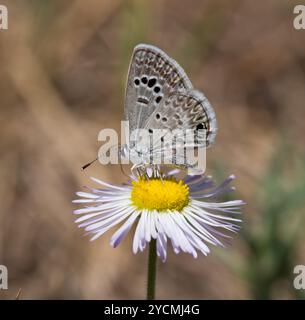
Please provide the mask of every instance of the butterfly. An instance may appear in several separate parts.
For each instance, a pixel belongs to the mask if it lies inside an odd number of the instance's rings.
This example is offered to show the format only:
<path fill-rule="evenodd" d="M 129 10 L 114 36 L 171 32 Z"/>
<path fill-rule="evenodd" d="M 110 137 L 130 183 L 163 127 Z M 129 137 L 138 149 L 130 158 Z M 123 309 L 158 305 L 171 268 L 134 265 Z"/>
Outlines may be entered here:
<path fill-rule="evenodd" d="M 141 142 L 137 134 L 132 141 L 128 141 L 122 149 L 122 156 L 128 157 L 137 166 L 153 165 L 154 156 L 159 155 L 166 159 L 169 152 L 173 166 L 189 168 L 195 165 L 185 160 L 185 153 L 181 153 L 184 159 L 179 158 L 176 145 L 164 143 L 174 130 L 179 132 L 176 141 L 183 137 L 182 149 L 193 148 L 206 148 L 214 142 L 217 129 L 217 124 L 214 110 L 203 93 L 194 89 L 192 84 L 182 67 L 173 59 L 160 49 L 152 45 L 139 44 L 134 49 L 129 68 L 126 87 L 124 117 L 129 125 L 128 134 L 144 129 L 151 133 L 158 130 L 158 134 L 154 136 L 152 141 Z M 193 141 L 188 143 L 187 135 L 191 135 L 198 133 Z M 198 134 L 203 131 L 203 134 Z"/>

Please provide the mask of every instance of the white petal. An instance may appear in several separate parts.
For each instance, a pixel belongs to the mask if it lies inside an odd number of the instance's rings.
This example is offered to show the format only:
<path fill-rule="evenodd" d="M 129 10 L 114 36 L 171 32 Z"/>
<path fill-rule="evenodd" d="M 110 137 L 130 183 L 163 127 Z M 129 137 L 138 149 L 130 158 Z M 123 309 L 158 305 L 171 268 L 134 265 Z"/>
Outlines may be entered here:
<path fill-rule="evenodd" d="M 206 225 L 203 225 L 198 222 L 194 216 L 194 219 L 191 212 L 187 213 L 189 214 L 183 216 L 182 223 L 189 225 L 189 229 L 190 228 L 201 238 L 205 241 L 206 241 L 214 245 L 218 245 L 223 246 L 223 245 L 219 239 L 218 239 L 206 229 Z M 215 228 L 211 228 L 212 231 L 216 230 Z M 216 234 L 215 231 L 214 234 Z M 191 226 L 190 224 L 191 222 Z M 193 227 L 194 225 L 194 229 Z"/>
<path fill-rule="evenodd" d="M 96 202 L 96 200 L 88 199 L 75 199 L 77 200 L 73 200 L 72 203 L 92 203 Z"/>
<path fill-rule="evenodd" d="M 177 213 L 173 213 L 169 215 L 168 216 L 168 222 L 171 226 L 174 233 L 175 231 L 175 236 L 179 239 L 180 245 L 183 251 L 192 254 L 196 259 L 197 255 L 196 251 L 184 232 L 179 226 L 176 222 L 172 217 L 176 215 L 180 215 L 180 213 L 178 211 Z"/>
<path fill-rule="evenodd" d="M 94 231 L 94 233 L 97 233 L 89 240 L 93 241 L 100 237 L 102 235 L 114 226 L 121 222 L 122 221 L 132 213 L 132 211 L 129 211 L 129 212 L 117 219 L 112 222 L 112 223 L 105 226 L 99 230 L 98 231 Z"/>
<path fill-rule="evenodd" d="M 167 257 L 167 248 L 166 244 L 167 240 L 165 235 L 163 234 L 158 234 L 157 241 L 157 254 L 160 258 L 162 262 L 165 262 Z"/>
<path fill-rule="evenodd" d="M 95 223 L 90 225 L 85 228 L 86 231 L 93 231 L 93 229 L 96 233 L 97 229 L 103 228 L 110 224 L 112 224 L 112 222 L 117 220 L 121 217 L 126 215 L 126 214 L 128 215 L 133 211 L 129 208 L 127 208 L 123 210 L 116 213 L 112 216 L 103 220 L 103 221 Z"/>
<path fill-rule="evenodd" d="M 136 219 L 140 213 L 139 211 L 135 211 L 122 226 L 115 232 L 111 238 L 110 243 L 113 247 L 115 247 L 120 244 L 120 243 L 124 238 L 129 231 L 133 224 Z"/>
<path fill-rule="evenodd" d="M 151 211 L 149 215 L 150 215 L 150 221 L 151 231 L 151 235 L 153 239 L 156 239 L 157 237 L 156 222 L 154 221 L 158 218 L 156 217 L 158 213 L 155 211 Z"/>
<path fill-rule="evenodd" d="M 155 223 L 156 229 L 158 230 L 157 239 L 157 255 L 161 258 L 162 262 L 164 262 L 166 261 L 167 253 L 167 238 L 165 234 L 162 226 L 158 220 L 156 218 Z"/>
<path fill-rule="evenodd" d="M 142 213 L 140 216 L 140 219 L 136 228 L 136 229 L 133 240 L 133 253 L 136 254 L 140 248 L 140 241 L 141 243 L 140 233 L 141 225 L 143 224 L 143 220 L 144 220 Z"/>
<path fill-rule="evenodd" d="M 191 240 L 194 244 L 195 242 L 195 246 L 201 250 L 205 255 L 210 252 L 209 248 L 208 247 L 200 238 L 202 238 L 207 241 L 205 237 L 202 235 L 188 223 L 183 215 L 176 215 L 175 218 L 177 222 L 185 232 Z M 215 245 L 215 243 L 211 242 L 211 243 Z"/>
<path fill-rule="evenodd" d="M 148 242 L 150 242 L 151 238 L 151 230 L 150 215 L 150 211 L 149 213 L 146 209 L 145 211 L 145 240 Z"/>
<path fill-rule="evenodd" d="M 78 226 L 83 228 L 101 221 L 105 221 L 106 219 L 112 217 L 117 216 L 124 210 L 122 209 L 116 209 L 118 210 L 113 210 L 109 212 L 99 214 L 98 216 L 89 218 L 80 224 Z"/>
<path fill-rule="evenodd" d="M 130 201 L 126 201 L 126 200 L 124 201 L 119 201 L 115 203 L 107 203 L 95 206 L 86 207 L 84 208 L 75 210 L 73 213 L 77 215 L 87 213 L 99 211 L 106 211 L 110 209 L 122 208 L 126 207 L 131 206 Z"/>
<path fill-rule="evenodd" d="M 223 215 L 219 215 L 213 214 L 207 211 L 202 208 L 191 205 L 190 207 L 199 215 L 201 215 L 202 212 L 202 216 L 207 216 L 218 219 L 223 220 L 238 222 L 240 222 L 243 220 L 235 218 L 234 218 L 227 216 Z"/>
<path fill-rule="evenodd" d="M 122 190 L 126 190 L 126 188 L 122 187 L 120 187 L 112 185 L 100 180 L 93 177 L 91 177 L 91 181 L 92 180 L 97 183 L 108 187 L 113 189 Z"/>
<path fill-rule="evenodd" d="M 100 197 L 99 196 L 91 193 L 81 192 L 76 192 L 76 195 L 80 197 L 95 199 Z"/>
<path fill-rule="evenodd" d="M 216 208 L 223 207 L 221 208 L 230 207 L 237 207 L 245 204 L 245 202 L 241 200 L 235 200 L 223 202 L 216 203 L 208 202 L 204 202 L 196 200 L 191 201 L 200 206 L 208 208 Z"/>

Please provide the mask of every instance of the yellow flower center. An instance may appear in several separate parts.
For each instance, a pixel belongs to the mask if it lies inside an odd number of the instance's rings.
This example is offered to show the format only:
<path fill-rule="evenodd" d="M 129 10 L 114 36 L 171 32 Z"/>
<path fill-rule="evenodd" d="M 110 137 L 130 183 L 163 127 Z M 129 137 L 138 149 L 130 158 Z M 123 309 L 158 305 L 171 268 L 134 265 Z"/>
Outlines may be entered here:
<path fill-rule="evenodd" d="M 174 179 L 168 179 L 162 180 L 155 178 L 147 180 L 140 178 L 139 180 L 133 182 L 133 188 L 131 194 L 131 199 L 134 205 L 140 209 L 145 209 L 161 211 L 170 210 L 174 210 L 181 211 L 189 202 L 189 189 L 183 180 L 177 181 Z"/>

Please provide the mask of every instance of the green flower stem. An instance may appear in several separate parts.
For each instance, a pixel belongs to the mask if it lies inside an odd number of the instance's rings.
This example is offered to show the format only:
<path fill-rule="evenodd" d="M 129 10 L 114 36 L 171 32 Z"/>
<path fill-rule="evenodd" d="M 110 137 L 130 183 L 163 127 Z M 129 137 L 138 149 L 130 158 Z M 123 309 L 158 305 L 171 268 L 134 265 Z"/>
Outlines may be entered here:
<path fill-rule="evenodd" d="M 155 239 L 151 239 L 149 246 L 148 268 L 147 279 L 147 300 L 154 300 L 155 298 L 156 275 L 157 256 L 156 251 L 156 241 Z"/>

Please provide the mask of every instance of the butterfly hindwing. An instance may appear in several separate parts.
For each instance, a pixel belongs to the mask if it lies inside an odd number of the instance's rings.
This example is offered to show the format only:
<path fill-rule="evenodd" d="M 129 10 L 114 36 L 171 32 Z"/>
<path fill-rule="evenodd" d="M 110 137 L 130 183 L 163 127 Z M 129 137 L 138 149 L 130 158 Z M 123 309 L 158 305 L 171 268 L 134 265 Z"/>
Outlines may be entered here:
<path fill-rule="evenodd" d="M 197 139 L 195 143 L 194 147 L 206 147 L 213 143 L 217 131 L 215 114 L 208 100 L 201 92 L 194 90 L 188 90 L 190 91 L 173 93 L 156 108 L 151 115 L 146 123 L 145 128 L 151 131 L 155 129 L 167 129 L 171 131 L 179 129 L 184 133 L 195 131 L 198 131 Z"/>

